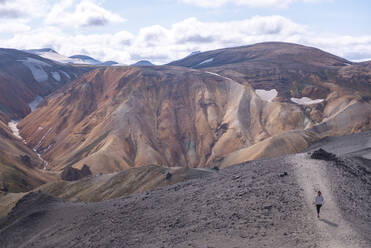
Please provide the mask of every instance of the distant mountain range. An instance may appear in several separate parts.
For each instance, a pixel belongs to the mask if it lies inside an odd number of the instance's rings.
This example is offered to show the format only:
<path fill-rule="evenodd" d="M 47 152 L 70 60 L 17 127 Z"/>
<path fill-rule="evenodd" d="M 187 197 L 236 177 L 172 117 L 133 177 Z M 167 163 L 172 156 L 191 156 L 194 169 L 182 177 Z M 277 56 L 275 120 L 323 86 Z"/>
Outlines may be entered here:
<path fill-rule="evenodd" d="M 141 67 L 146 66 L 151 66 L 155 65 L 150 62 L 151 61 L 146 60 L 142 60 L 137 62 L 131 65 L 133 66 L 137 66 Z"/>
<path fill-rule="evenodd" d="M 60 54 L 54 50 L 50 48 L 43 48 L 41 49 L 35 49 L 25 50 L 23 51 L 27 52 L 41 56 L 41 57 L 56 61 L 57 62 L 63 63 L 78 64 L 93 65 L 100 66 L 110 66 L 118 64 L 118 63 L 114 61 L 110 61 L 102 62 L 89 56 L 85 55 L 75 55 L 68 57 L 65 56 Z"/>

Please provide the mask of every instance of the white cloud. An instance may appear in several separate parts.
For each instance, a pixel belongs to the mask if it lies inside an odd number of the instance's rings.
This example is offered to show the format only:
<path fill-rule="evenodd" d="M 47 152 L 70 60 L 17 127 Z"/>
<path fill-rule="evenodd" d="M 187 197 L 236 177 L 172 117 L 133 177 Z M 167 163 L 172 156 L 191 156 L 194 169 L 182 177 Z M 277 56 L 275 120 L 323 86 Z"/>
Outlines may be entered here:
<path fill-rule="evenodd" d="M 197 50 L 210 50 L 224 47 L 228 47 L 254 43 L 261 40 L 288 40 L 293 37 L 304 32 L 306 28 L 293 22 L 286 18 L 279 16 L 271 16 L 263 17 L 257 16 L 250 19 L 240 21 L 226 22 L 212 22 L 206 23 L 198 21 L 196 18 L 190 18 L 178 23 L 173 24 L 169 29 L 159 26 L 152 26 L 141 29 L 131 48 L 135 55 L 136 59 L 152 58 L 158 60 L 154 62 L 163 62 L 173 60 L 187 55 L 191 52 Z"/>
<path fill-rule="evenodd" d="M 46 48 L 52 48 L 62 54 L 68 56 L 79 54 L 84 54 L 92 56 L 103 61 L 108 60 L 113 60 L 125 62 L 130 61 L 130 55 L 127 49 L 131 42 L 134 36 L 126 31 L 122 31 L 114 34 L 102 34 L 80 35 L 73 35 L 64 33 L 60 28 L 50 26 L 26 32 L 15 34 L 11 39 L 0 41 L 0 47 L 13 47 L 19 49 Z"/>
<path fill-rule="evenodd" d="M 23 49 L 50 47 L 64 55 L 85 54 L 101 60 L 114 60 L 121 63 L 130 64 L 142 59 L 148 59 L 157 64 L 166 63 L 186 56 L 194 51 L 204 51 L 227 47 L 246 45 L 268 41 L 277 41 L 290 42 L 313 46 L 349 59 L 358 60 L 371 57 L 371 36 L 348 36 L 316 33 L 308 27 L 301 25 L 281 16 L 258 16 L 240 21 L 226 22 L 202 22 L 193 17 L 174 24 L 167 28 L 157 25 L 142 28 L 136 35 L 123 31 L 111 34 L 82 34 L 76 35 L 64 32 L 60 27 L 52 26 L 16 33 L 12 38 L 0 41 L 0 47 L 11 47 Z"/>
<path fill-rule="evenodd" d="M 45 20 L 46 25 L 52 25 L 71 26 L 75 27 L 92 26 L 103 26 L 110 23 L 120 23 L 126 21 L 122 17 L 107 10 L 99 6 L 98 4 L 91 0 L 83 0 L 77 3 L 75 0 L 63 0 L 56 3 L 52 8 Z"/>
<path fill-rule="evenodd" d="M 44 16 L 50 6 L 47 0 L 0 0 L 0 34 L 9 34 L 29 31 L 31 28 L 28 23 L 34 18 L 38 18 Z"/>
<path fill-rule="evenodd" d="M 16 33 L 29 31 L 31 29 L 26 23 L 27 21 L 23 19 L 19 19 L 15 20 L 2 20 L 2 22 L 0 26 L 0 34 L 3 33 Z"/>
<path fill-rule="evenodd" d="M 354 61 L 363 61 L 371 57 L 371 35 L 358 36 L 336 35 L 321 35 L 313 33 L 309 34 L 309 33 L 301 39 L 304 44 L 312 45 L 316 47 L 320 48 L 326 51 L 348 59 Z"/>
<path fill-rule="evenodd" d="M 21 18 L 40 17 L 44 15 L 46 13 L 50 6 L 47 0 L 1 0 L 0 3 L 0 19 L 14 19 Z"/>
<path fill-rule="evenodd" d="M 244 5 L 252 7 L 273 7 L 284 8 L 288 6 L 290 4 L 294 2 L 317 2 L 332 1 L 330 0 L 180 0 L 181 2 L 198 6 L 203 7 L 211 8 L 215 8 L 220 7 L 227 4 L 242 5 Z"/>

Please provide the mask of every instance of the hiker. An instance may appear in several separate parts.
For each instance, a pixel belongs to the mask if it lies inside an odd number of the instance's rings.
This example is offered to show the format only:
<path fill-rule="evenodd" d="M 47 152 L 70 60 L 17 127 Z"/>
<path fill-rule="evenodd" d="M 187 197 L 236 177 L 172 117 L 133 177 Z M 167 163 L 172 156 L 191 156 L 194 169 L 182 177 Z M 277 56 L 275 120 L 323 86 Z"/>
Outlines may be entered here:
<path fill-rule="evenodd" d="M 318 191 L 318 193 L 316 197 L 315 198 L 315 203 L 317 211 L 317 216 L 319 219 L 320 215 L 320 210 L 324 202 L 324 199 L 321 193 L 321 191 Z"/>

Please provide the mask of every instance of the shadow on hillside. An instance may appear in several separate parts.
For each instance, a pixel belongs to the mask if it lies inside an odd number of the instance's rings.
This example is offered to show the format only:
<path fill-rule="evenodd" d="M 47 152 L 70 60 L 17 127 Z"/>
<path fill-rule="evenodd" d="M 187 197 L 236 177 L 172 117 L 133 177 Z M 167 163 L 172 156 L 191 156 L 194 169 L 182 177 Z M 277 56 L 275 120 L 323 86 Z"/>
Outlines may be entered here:
<path fill-rule="evenodd" d="M 338 227 L 338 224 L 335 223 L 323 218 L 319 219 L 319 220 L 333 227 Z"/>

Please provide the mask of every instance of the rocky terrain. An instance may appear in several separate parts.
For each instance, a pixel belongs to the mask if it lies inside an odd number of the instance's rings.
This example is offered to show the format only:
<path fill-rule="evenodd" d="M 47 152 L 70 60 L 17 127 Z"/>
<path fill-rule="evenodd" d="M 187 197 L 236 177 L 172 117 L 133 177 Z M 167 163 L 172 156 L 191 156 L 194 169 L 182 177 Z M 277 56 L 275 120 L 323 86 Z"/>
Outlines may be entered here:
<path fill-rule="evenodd" d="M 284 156 L 279 158 L 258 160 L 233 166 L 207 175 L 157 189 L 97 203 L 75 203 L 63 200 L 39 192 L 29 193 L 19 200 L 8 216 L 0 221 L 0 241 L 3 247 L 241 247 L 370 247 L 371 243 L 371 206 L 369 196 L 371 192 L 371 165 L 370 160 L 353 154 L 359 150 L 371 149 L 371 133 L 367 132 L 360 135 L 356 135 L 317 142 L 314 146 L 338 147 L 342 152 L 328 161 L 313 159 L 306 153 Z M 315 208 L 313 202 L 316 190 L 322 190 L 325 200 L 320 219 L 316 217 Z M 366 144 L 362 149 L 352 146 L 352 142 Z"/>
<path fill-rule="evenodd" d="M 196 178 L 202 178 L 217 172 L 219 170 L 213 169 L 196 169 L 177 167 L 167 168 L 159 166 L 149 165 L 130 169 L 115 173 L 102 175 L 88 176 L 83 179 L 69 182 L 55 178 L 49 180 L 50 183 L 45 184 L 32 190 L 34 192 L 42 192 L 60 198 L 72 201 L 93 202 L 98 202 L 149 190 Z M 0 192 L 0 218 L 6 217 L 7 215 L 15 205 L 26 193 L 8 193 L 14 192 L 13 188 L 9 188 L 9 192 Z M 27 179 L 30 179 L 29 174 Z M 27 189 L 23 189 L 25 192 Z"/>
<path fill-rule="evenodd" d="M 173 167 L 169 168 L 152 165 L 129 169 L 116 173 L 92 176 L 72 182 L 61 181 L 49 183 L 35 189 L 34 191 L 40 191 L 47 194 L 72 201 L 95 202 L 106 200 L 149 190 L 156 188 L 165 186 L 192 179 L 205 177 L 211 174 L 215 174 L 218 170 L 210 169 L 195 169 L 179 167 Z"/>

